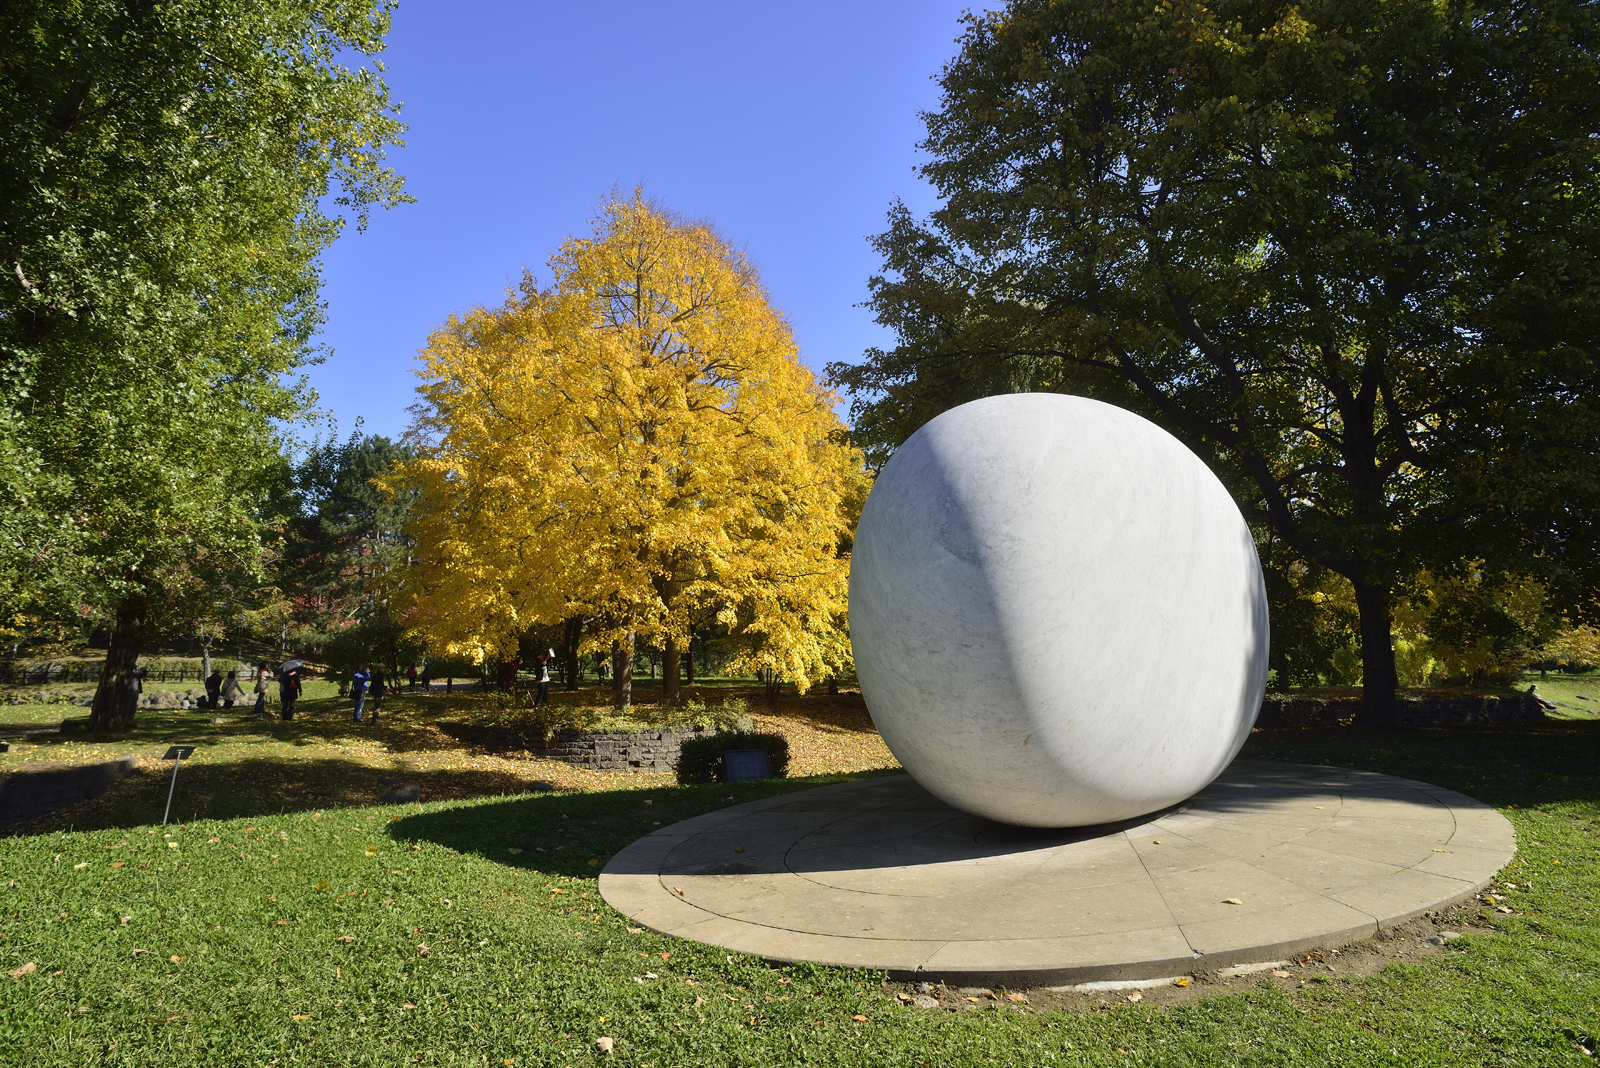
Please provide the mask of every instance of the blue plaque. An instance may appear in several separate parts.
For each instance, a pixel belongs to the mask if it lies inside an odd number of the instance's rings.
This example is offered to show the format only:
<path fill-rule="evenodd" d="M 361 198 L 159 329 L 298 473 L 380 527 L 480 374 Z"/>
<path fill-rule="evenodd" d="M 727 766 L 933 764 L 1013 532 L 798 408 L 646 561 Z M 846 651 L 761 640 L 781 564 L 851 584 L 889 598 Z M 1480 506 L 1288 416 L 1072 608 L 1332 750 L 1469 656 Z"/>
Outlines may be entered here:
<path fill-rule="evenodd" d="M 768 751 L 764 749 L 747 749 L 745 750 L 726 750 L 723 754 L 727 782 L 748 781 L 769 777 Z"/>

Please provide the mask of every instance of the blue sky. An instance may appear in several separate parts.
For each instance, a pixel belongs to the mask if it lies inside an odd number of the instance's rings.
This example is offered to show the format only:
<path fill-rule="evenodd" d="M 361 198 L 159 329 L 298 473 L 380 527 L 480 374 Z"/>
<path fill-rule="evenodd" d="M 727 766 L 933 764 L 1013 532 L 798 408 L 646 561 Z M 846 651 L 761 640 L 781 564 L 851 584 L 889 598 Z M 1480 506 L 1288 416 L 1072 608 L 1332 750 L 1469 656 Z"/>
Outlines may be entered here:
<path fill-rule="evenodd" d="M 770 295 L 792 322 L 806 363 L 817 370 L 831 360 L 853 360 L 886 337 L 863 308 L 867 278 L 881 266 L 865 239 L 884 228 L 885 214 L 896 195 L 920 212 L 932 207 L 931 193 L 913 174 L 922 127 L 916 113 L 938 101 L 933 77 L 954 53 L 963 3 L 940 0 L 786 4 L 742 3 L 411 3 L 400 7 L 384 58 L 393 98 L 403 103 L 408 145 L 392 156 L 418 202 L 375 216 L 364 234 L 350 228 L 325 257 L 326 343 L 333 353 L 308 377 L 344 435 L 361 416 L 368 431 L 395 436 L 405 428 L 416 379 L 410 372 L 429 331 L 453 311 L 497 302 L 526 266 L 546 278 L 545 261 L 567 235 L 585 231 L 602 194 L 638 184 L 678 213 L 711 220 L 758 264 Z"/>

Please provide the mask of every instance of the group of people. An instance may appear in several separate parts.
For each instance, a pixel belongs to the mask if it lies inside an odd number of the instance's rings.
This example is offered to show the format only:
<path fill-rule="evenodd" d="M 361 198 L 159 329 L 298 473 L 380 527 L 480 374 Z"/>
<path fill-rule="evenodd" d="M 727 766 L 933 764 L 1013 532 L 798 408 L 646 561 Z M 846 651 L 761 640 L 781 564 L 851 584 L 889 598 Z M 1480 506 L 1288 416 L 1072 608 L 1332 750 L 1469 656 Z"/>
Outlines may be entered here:
<path fill-rule="evenodd" d="M 370 669 L 364 665 L 357 668 L 351 678 L 350 691 L 354 701 L 353 722 L 362 722 L 364 709 L 370 691 L 371 701 L 371 720 L 375 723 L 385 695 L 390 689 L 381 667 L 374 667 Z M 415 686 L 414 679 L 415 669 L 412 668 L 412 685 Z"/>
<path fill-rule="evenodd" d="M 241 682 L 237 670 L 230 670 L 225 677 L 219 669 L 215 669 L 204 681 L 206 696 L 201 701 L 201 707 L 214 709 L 221 708 L 232 708 L 237 703 L 244 703 L 247 699 L 247 693 L 254 693 L 254 710 L 257 715 L 265 715 L 272 674 L 271 666 L 265 662 L 258 664 L 253 690 L 247 692 Z M 296 694 L 298 693 L 298 679 L 292 684 Z M 280 689 L 285 680 L 280 678 Z"/>
<path fill-rule="evenodd" d="M 258 663 L 253 690 L 246 691 L 236 669 L 225 675 L 217 668 L 205 680 L 206 697 L 202 699 L 202 708 L 232 707 L 247 700 L 247 694 L 254 694 L 254 713 L 259 716 L 266 716 L 271 680 L 275 677 L 278 683 L 280 714 L 282 721 L 292 721 L 295 704 L 303 690 L 298 661 L 289 661 L 276 671 L 270 663 Z M 348 682 L 348 692 L 354 703 L 353 722 L 363 722 L 365 714 L 370 711 L 370 721 L 375 722 L 386 695 L 399 689 L 399 685 L 387 679 L 382 668 L 363 665 L 355 669 Z M 554 651 L 541 651 L 535 658 L 534 672 L 537 689 L 534 708 L 549 704 L 550 671 Z M 406 689 L 415 690 L 419 678 L 417 669 L 413 664 L 405 674 Z"/>

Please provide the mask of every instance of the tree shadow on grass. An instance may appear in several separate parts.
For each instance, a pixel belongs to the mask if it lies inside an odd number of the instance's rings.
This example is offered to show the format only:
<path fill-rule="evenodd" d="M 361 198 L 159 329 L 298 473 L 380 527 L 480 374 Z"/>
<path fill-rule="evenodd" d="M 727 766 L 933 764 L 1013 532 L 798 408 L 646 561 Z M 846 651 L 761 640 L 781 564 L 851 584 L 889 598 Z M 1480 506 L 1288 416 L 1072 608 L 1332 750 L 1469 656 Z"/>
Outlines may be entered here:
<path fill-rule="evenodd" d="M 1378 731 L 1338 728 L 1256 730 L 1250 738 L 1239 758 L 1287 761 L 1371 770 L 1427 782 L 1464 793 L 1498 809 L 1531 808 L 1569 803 L 1600 805 L 1600 721 L 1553 721 L 1492 725 L 1469 728 L 1430 728 Z"/>
<path fill-rule="evenodd" d="M 28 820 L 0 828 L 0 837 L 16 837 L 70 829 L 80 831 L 159 824 L 172 789 L 171 821 L 180 824 L 205 819 L 224 820 L 378 804 L 397 781 L 418 784 L 422 802 L 525 794 L 530 787 L 553 789 L 549 783 L 531 783 L 510 773 L 476 769 L 388 769 L 341 758 L 294 763 L 263 758 L 216 762 L 200 759 L 182 763 L 173 788 L 172 763 L 145 764 L 99 797 Z"/>
<path fill-rule="evenodd" d="M 611 855 L 644 835 L 686 818 L 756 800 L 853 779 L 903 773 L 893 769 L 795 779 L 771 779 L 739 783 L 692 784 L 652 788 L 537 795 L 444 808 L 408 815 L 390 825 L 390 833 L 399 841 L 428 841 L 462 853 L 475 854 L 510 867 L 577 877 L 595 877 Z"/>

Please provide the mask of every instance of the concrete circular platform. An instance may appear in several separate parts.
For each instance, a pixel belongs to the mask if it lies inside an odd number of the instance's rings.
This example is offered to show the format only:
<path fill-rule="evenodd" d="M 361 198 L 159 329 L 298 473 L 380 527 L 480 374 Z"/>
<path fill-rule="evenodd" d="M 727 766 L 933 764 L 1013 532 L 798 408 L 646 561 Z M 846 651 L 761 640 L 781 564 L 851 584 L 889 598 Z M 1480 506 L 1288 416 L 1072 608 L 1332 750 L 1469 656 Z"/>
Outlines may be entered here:
<path fill-rule="evenodd" d="M 1055 831 L 1021 829 L 967 815 L 934 799 L 908 776 L 869 778 L 738 805 L 665 827 L 617 852 L 600 875 L 599 888 L 607 903 L 635 921 L 660 932 L 770 959 L 888 970 L 893 977 L 1018 986 L 1151 978 L 1287 957 L 1312 948 L 1337 947 L 1477 893 L 1516 851 L 1510 821 L 1479 801 L 1429 784 L 1373 773 L 1281 763 L 1237 761 L 1215 782 L 1178 808 L 1123 824 Z"/>

